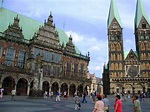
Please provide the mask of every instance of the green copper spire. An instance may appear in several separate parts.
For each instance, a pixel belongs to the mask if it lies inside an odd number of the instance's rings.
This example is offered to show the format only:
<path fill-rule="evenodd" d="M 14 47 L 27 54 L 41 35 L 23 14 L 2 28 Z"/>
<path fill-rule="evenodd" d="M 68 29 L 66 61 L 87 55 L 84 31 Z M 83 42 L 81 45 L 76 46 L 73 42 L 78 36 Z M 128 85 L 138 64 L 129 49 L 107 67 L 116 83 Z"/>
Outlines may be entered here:
<path fill-rule="evenodd" d="M 115 18 L 122 29 L 121 19 L 120 18 L 116 4 L 116 1 L 115 0 L 111 0 L 111 2 L 109 12 L 107 23 L 107 27 L 109 28 L 111 24 L 111 23 L 113 20 Z"/>
<path fill-rule="evenodd" d="M 135 27 L 137 28 L 139 25 L 142 18 L 143 16 L 148 23 L 149 23 L 149 20 L 145 10 L 143 4 L 142 0 L 137 0 L 136 10 L 135 19 Z"/>

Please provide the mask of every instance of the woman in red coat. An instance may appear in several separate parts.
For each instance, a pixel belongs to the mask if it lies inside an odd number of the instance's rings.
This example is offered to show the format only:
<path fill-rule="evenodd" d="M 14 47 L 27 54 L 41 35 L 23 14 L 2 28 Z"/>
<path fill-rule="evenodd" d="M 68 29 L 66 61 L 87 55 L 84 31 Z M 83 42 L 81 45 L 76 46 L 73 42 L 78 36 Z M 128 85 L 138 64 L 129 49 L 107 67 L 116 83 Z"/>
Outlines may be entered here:
<path fill-rule="evenodd" d="M 117 95 L 116 97 L 116 101 L 114 105 L 114 112 L 122 112 L 122 103 L 120 99 L 120 95 Z"/>

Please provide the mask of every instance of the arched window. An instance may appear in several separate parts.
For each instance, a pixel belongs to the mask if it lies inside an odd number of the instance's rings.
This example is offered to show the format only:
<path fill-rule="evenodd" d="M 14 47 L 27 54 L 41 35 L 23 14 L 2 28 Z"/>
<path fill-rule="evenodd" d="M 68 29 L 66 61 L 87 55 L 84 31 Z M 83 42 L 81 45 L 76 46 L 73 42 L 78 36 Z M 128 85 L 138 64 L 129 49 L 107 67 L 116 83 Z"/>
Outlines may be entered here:
<path fill-rule="evenodd" d="M 74 64 L 74 72 L 76 76 L 78 72 L 78 63 L 76 61 Z"/>
<path fill-rule="evenodd" d="M 141 28 L 146 29 L 146 25 L 143 21 L 142 26 L 143 27 Z"/>
<path fill-rule="evenodd" d="M 118 63 L 115 63 L 115 70 L 118 70 Z"/>

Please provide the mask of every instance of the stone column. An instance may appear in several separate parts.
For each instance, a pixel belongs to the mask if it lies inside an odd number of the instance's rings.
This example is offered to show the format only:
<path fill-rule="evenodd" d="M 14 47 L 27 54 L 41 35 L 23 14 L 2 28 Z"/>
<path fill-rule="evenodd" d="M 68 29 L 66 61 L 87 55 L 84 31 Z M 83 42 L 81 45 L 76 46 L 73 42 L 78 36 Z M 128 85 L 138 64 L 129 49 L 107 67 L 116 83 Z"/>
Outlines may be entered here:
<path fill-rule="evenodd" d="M 17 88 L 17 84 L 15 82 L 15 86 L 14 88 L 16 91 Z"/>
<path fill-rule="evenodd" d="M 61 87 L 59 85 L 58 89 L 59 93 L 61 92 L 60 89 Z"/>
<path fill-rule="evenodd" d="M 30 83 L 26 86 L 28 86 L 27 89 L 27 95 L 29 95 L 30 89 Z"/>
<path fill-rule="evenodd" d="M 69 87 L 68 89 L 68 92 L 67 93 L 69 97 Z"/>
<path fill-rule="evenodd" d="M 2 88 L 2 82 L 0 80 L 0 88 Z"/>
<path fill-rule="evenodd" d="M 39 89 L 42 90 L 43 80 L 43 69 L 39 69 Z"/>
<path fill-rule="evenodd" d="M 51 85 L 50 83 L 49 90 L 50 92 L 51 90 Z"/>

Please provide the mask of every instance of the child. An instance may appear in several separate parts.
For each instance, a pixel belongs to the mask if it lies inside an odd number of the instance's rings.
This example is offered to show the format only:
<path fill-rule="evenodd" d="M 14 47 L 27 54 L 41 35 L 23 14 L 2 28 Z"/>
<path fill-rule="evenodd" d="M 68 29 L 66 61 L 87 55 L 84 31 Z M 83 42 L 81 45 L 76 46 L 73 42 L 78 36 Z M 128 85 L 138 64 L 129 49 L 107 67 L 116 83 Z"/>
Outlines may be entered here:
<path fill-rule="evenodd" d="M 81 100 L 77 94 L 76 93 L 74 98 L 75 104 L 75 110 L 80 110 L 81 105 L 80 102 Z"/>

